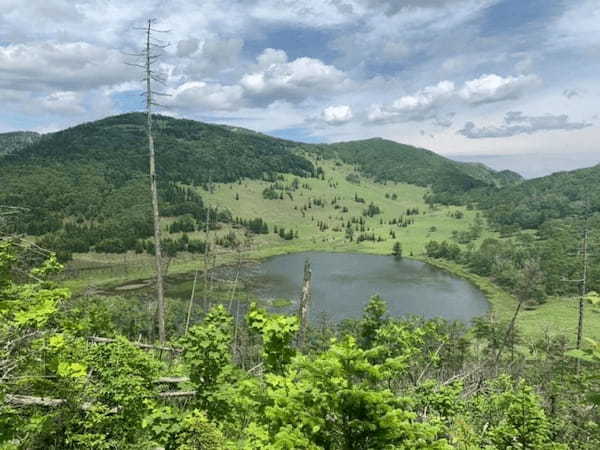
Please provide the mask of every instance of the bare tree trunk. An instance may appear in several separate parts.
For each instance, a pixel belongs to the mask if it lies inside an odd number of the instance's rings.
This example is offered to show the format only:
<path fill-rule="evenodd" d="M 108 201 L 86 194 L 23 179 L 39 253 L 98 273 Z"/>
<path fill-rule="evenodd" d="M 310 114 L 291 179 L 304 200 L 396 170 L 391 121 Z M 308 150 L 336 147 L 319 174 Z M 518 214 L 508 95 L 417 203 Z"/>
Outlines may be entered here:
<path fill-rule="evenodd" d="M 151 28 L 152 21 L 148 20 L 146 47 L 145 55 L 146 57 L 146 101 L 147 123 L 147 130 L 149 154 L 150 174 L 153 213 L 154 235 L 155 258 L 156 272 L 156 286 L 158 305 L 158 319 L 159 339 L 162 344 L 166 341 L 165 320 L 165 306 L 164 291 L 161 258 L 160 225 L 155 158 L 154 140 L 152 134 L 152 94 L 151 81 L 152 77 L 151 68 Z"/>
<path fill-rule="evenodd" d="M 583 272 L 581 288 L 581 295 L 579 301 L 579 306 L 578 325 L 576 347 L 578 349 L 580 349 L 582 340 L 583 332 L 584 306 L 584 302 L 587 291 L 587 277 L 588 255 L 588 230 L 586 229 L 584 233 L 583 246 L 582 244 L 583 258 Z"/>
<path fill-rule="evenodd" d="M 524 301 L 529 300 L 536 278 L 536 272 L 538 269 L 537 265 L 532 262 L 526 262 L 522 270 L 524 279 L 523 277 L 522 285 L 517 295 L 518 303 L 510 323 L 507 329 L 504 339 L 501 343 L 495 358 L 494 367 L 496 369 L 504 348 L 508 343 L 513 333 L 520 310 Z"/>
<path fill-rule="evenodd" d="M 297 346 L 301 349 L 305 346 L 306 331 L 308 319 L 309 306 L 311 298 L 311 268 L 310 263 L 307 258 L 304 265 L 304 280 L 301 298 L 298 311 L 298 316 L 300 327 L 297 339 Z"/>
<path fill-rule="evenodd" d="M 241 249 L 238 247 L 237 252 L 238 250 L 238 262 L 236 274 L 233 284 L 229 303 L 228 307 L 228 311 L 231 313 L 233 312 L 232 310 L 233 302 L 235 295 L 241 269 L 242 259 Z"/>
<path fill-rule="evenodd" d="M 185 335 L 187 335 L 189 327 L 193 305 L 198 274 L 198 270 L 196 270 L 193 283 L 192 290 L 188 307 L 186 322 L 185 329 Z"/>
<path fill-rule="evenodd" d="M 586 229 L 584 233 L 584 237 L 582 245 L 583 259 L 583 272 L 581 282 L 581 293 L 579 301 L 578 324 L 576 346 L 577 350 L 581 348 L 583 333 L 584 307 L 585 301 L 585 297 L 587 293 L 587 280 L 588 258 L 588 230 Z M 577 358 L 576 367 L 577 374 L 579 374 L 581 367 L 581 362 L 579 358 Z"/>
<path fill-rule="evenodd" d="M 510 338 L 515 325 L 519 313 L 523 302 L 519 299 L 518 304 L 507 330 L 504 339 L 499 348 L 495 358 L 494 367 L 496 367 L 500 359 L 504 346 L 507 345 Z"/>
<path fill-rule="evenodd" d="M 209 309 L 208 299 L 209 277 L 209 231 L 210 211 L 210 207 L 207 203 L 206 223 L 205 228 L 205 249 L 204 260 L 205 264 L 204 281 L 204 296 L 203 307 L 206 313 Z"/>

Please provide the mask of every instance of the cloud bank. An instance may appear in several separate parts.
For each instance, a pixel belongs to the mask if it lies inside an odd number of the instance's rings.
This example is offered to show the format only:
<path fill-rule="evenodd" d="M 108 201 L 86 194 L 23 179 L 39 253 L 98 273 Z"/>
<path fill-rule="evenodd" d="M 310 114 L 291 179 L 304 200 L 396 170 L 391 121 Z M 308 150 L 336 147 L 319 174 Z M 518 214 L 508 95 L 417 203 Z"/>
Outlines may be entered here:
<path fill-rule="evenodd" d="M 556 115 L 548 114 L 541 116 L 525 116 L 521 111 L 511 111 L 506 114 L 502 124 L 498 125 L 484 126 L 479 127 L 470 121 L 466 123 L 462 129 L 458 130 L 458 133 L 470 139 L 499 138 L 504 138 L 526 134 L 532 134 L 544 131 L 569 130 L 578 130 L 592 126 L 592 123 L 582 122 L 570 122 L 568 114 Z"/>

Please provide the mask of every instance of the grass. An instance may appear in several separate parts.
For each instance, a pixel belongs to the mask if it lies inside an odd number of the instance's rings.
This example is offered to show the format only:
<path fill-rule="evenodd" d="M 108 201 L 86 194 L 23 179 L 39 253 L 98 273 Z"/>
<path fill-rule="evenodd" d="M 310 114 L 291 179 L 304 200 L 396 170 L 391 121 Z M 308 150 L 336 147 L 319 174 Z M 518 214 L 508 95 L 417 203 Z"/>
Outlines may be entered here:
<path fill-rule="evenodd" d="M 427 189 L 411 185 L 389 182 L 384 185 L 360 176 L 360 184 L 349 182 L 345 178 L 354 171 L 347 165 L 337 165 L 331 161 L 318 161 L 318 165 L 325 169 L 325 179 L 301 179 L 299 184 L 306 184 L 308 188 L 300 188 L 292 193 L 293 200 L 285 196 L 284 200 L 269 200 L 263 198 L 262 191 L 271 184 L 264 181 L 248 180 L 240 184 L 216 184 L 212 194 L 200 192 L 211 204 L 231 210 L 233 214 L 245 218 L 262 217 L 271 227 L 275 226 L 298 231 L 299 238 L 291 241 L 285 241 L 275 234 L 257 236 L 254 240 L 255 247 L 279 253 L 301 250 L 355 251 L 382 254 L 390 254 L 393 243 L 397 240 L 401 242 L 405 254 L 421 255 L 428 240 L 446 240 L 451 238 L 453 231 L 467 231 L 477 213 L 462 207 L 439 207 L 431 211 L 423 199 Z M 348 242 L 345 238 L 345 224 L 353 217 L 363 217 L 362 213 L 371 201 L 383 211 L 372 218 L 366 217 L 366 229 L 385 240 L 381 242 L 365 241 L 359 244 Z M 408 208 L 419 208 L 419 215 L 409 217 L 416 222 L 405 228 L 387 224 L 391 220 L 403 216 Z M 323 200 L 325 207 L 313 206 L 303 213 L 302 208 L 311 199 Z M 347 208 L 349 212 L 343 213 L 341 208 L 336 210 L 330 203 L 336 196 L 339 205 Z M 451 218 L 449 214 L 458 210 L 465 216 L 461 219 Z M 318 222 L 326 222 L 329 226 L 329 230 L 319 231 Z M 295 177 L 287 175 L 282 183 L 289 185 Z M 354 199 L 355 195 L 365 199 L 365 203 L 357 203 Z M 386 194 L 398 196 L 397 200 L 386 198 Z M 390 231 L 396 232 L 396 240 L 390 236 Z M 337 225 L 341 231 L 332 230 Z"/>

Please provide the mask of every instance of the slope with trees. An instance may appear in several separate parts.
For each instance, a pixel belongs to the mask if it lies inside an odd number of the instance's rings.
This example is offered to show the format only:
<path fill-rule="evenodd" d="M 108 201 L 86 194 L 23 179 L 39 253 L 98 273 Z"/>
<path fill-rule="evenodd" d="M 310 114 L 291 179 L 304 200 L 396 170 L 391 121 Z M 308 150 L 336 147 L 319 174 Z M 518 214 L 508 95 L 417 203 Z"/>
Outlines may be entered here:
<path fill-rule="evenodd" d="M 471 164 L 452 161 L 428 150 L 398 143 L 379 138 L 365 140 L 322 145 L 305 146 L 307 150 L 328 159 L 338 159 L 346 163 L 355 165 L 365 174 L 381 182 L 394 181 L 423 186 L 431 186 L 433 191 L 442 195 L 446 193 L 463 193 L 475 188 L 487 186 L 500 186 L 514 184 L 520 182 L 521 178 L 518 174 L 508 171 L 496 172 L 481 164 Z"/>

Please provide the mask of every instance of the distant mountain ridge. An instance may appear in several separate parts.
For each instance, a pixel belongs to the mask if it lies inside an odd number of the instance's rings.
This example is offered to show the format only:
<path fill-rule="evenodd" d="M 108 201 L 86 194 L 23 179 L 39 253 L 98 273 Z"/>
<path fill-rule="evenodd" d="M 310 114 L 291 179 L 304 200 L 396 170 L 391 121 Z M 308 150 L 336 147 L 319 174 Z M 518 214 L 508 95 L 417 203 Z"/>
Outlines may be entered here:
<path fill-rule="evenodd" d="M 537 228 L 549 220 L 573 217 L 590 217 L 594 214 L 600 213 L 600 163 L 592 167 L 570 171 L 558 172 L 542 177 L 527 180 L 517 185 L 507 186 L 497 190 L 475 190 L 465 195 L 466 198 L 478 203 L 480 207 L 487 210 L 487 214 L 493 223 L 500 227 Z"/>
<path fill-rule="evenodd" d="M 174 199 L 173 186 L 188 185 L 205 185 L 209 182 L 237 182 L 244 178 L 274 180 L 279 173 L 290 173 L 300 177 L 323 176 L 318 167 L 318 158 L 337 159 L 355 166 L 362 174 L 383 182 L 390 180 L 423 186 L 431 186 L 437 196 L 453 198 L 474 189 L 504 185 L 521 181 L 517 175 L 496 172 L 484 166 L 455 162 L 430 151 L 382 139 L 377 139 L 331 144 L 305 144 L 277 138 L 241 128 L 156 115 L 154 119 L 155 141 L 157 152 L 157 169 L 163 200 Z M 132 216 L 134 210 L 141 222 L 149 203 L 147 194 L 148 158 L 145 131 L 146 118 L 142 112 L 109 117 L 45 135 L 18 133 L 6 137 L 12 144 L 10 152 L 0 157 L 0 203 L 29 209 L 30 213 L 23 218 L 20 231 L 30 234 L 42 234 L 60 229 L 72 217 L 91 222 Z M 178 197 L 178 203 L 188 201 Z"/>
<path fill-rule="evenodd" d="M 463 163 L 454 161 L 428 150 L 379 138 L 329 144 L 319 144 L 303 145 L 307 150 L 328 159 L 339 159 L 346 163 L 358 166 L 363 173 L 379 181 L 394 181 L 423 186 L 431 186 L 440 202 L 445 198 L 455 198 L 457 194 L 461 194 L 477 188 L 490 187 L 501 187 L 521 182 L 522 178 L 519 174 L 509 171 L 497 172 L 482 164 Z"/>
<path fill-rule="evenodd" d="M 155 121 L 158 168 L 159 174 L 173 181 L 195 184 L 208 181 L 209 176 L 213 181 L 230 182 L 244 177 L 259 178 L 265 173 L 291 172 L 299 175 L 308 174 L 314 169 L 312 163 L 302 156 L 302 152 L 316 154 L 326 158 L 339 158 L 344 162 L 357 165 L 367 175 L 379 180 L 391 180 L 424 186 L 432 185 L 436 190 L 465 190 L 486 185 L 503 186 L 522 181 L 518 174 L 508 171 L 497 172 L 481 164 L 462 163 L 450 160 L 431 151 L 379 138 L 331 144 L 305 144 L 276 138 L 247 129 L 225 125 L 217 125 L 157 115 Z M 42 161 L 53 166 L 59 164 L 101 164 L 105 169 L 146 174 L 147 164 L 144 130 L 145 118 L 142 113 L 129 113 L 103 119 L 42 136 L 33 133 L 28 137 L 22 135 L 19 147 L 15 146 L 2 164 L 34 165 Z"/>

